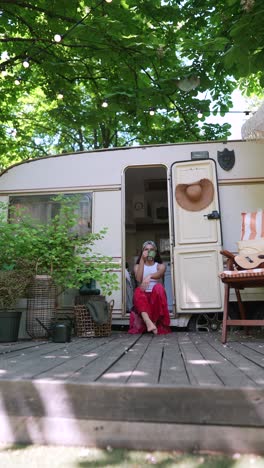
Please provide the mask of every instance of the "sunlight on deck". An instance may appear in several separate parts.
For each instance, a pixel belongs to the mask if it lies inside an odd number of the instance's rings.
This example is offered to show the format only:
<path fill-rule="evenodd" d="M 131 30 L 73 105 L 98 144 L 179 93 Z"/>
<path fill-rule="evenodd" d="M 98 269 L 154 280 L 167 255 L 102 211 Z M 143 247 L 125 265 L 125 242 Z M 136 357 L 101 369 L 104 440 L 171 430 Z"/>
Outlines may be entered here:
<path fill-rule="evenodd" d="M 15 440 L 12 429 L 12 426 L 9 419 L 9 415 L 7 413 L 4 400 L 1 396 L 0 398 L 0 404 L 1 424 L 1 437 L 3 433 L 4 435 L 4 437 L 11 443 L 13 443 Z"/>
<path fill-rule="evenodd" d="M 109 373 L 104 375 L 103 378 L 108 379 L 113 378 L 117 379 L 123 376 L 129 377 L 130 375 L 131 377 L 131 371 L 126 371 L 124 372 L 115 372 Z M 148 373 L 140 371 L 133 371 L 133 376 L 144 376 L 148 375 Z"/>
<path fill-rule="evenodd" d="M 79 422 L 75 417 L 75 412 L 73 403 L 67 390 L 64 386 L 54 383 L 48 384 L 53 396 L 51 399 L 48 389 L 39 382 L 35 382 L 34 386 L 42 405 L 45 416 L 41 421 L 41 434 L 31 434 L 31 439 L 33 440 L 42 438 L 43 442 L 45 441 L 56 440 L 57 434 L 62 430 L 60 418 L 53 417 L 60 405 L 60 414 L 67 415 L 67 422 L 66 427 L 63 428 L 67 438 L 67 432 L 70 431 L 76 435 L 81 442 L 85 443 L 85 437 L 80 427 Z M 31 426 L 32 422 L 32 418 L 30 418 L 28 426 Z M 53 421 L 52 428 L 50 422 L 52 417 Z"/>
<path fill-rule="evenodd" d="M 62 356 L 50 355 L 48 356 L 44 356 L 44 359 L 55 359 L 59 358 L 64 359 L 69 359 L 70 357 L 71 356 L 60 355 Z"/>
<path fill-rule="evenodd" d="M 204 360 L 188 360 L 188 363 L 192 364 L 201 365 L 206 365 L 217 364 L 221 364 L 221 362 L 220 361 Z"/>

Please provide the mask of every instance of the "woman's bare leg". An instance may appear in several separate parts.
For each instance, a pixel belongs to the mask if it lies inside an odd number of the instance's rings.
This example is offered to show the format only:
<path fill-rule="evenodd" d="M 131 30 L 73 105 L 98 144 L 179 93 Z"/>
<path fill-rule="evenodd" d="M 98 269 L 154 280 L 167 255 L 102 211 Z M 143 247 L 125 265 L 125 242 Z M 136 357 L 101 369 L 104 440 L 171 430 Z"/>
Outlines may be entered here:
<path fill-rule="evenodd" d="M 157 328 L 155 324 L 152 321 L 149 316 L 147 312 L 142 312 L 141 314 L 142 318 L 146 325 L 147 329 L 148 332 L 152 332 L 153 334 L 157 334 Z"/>

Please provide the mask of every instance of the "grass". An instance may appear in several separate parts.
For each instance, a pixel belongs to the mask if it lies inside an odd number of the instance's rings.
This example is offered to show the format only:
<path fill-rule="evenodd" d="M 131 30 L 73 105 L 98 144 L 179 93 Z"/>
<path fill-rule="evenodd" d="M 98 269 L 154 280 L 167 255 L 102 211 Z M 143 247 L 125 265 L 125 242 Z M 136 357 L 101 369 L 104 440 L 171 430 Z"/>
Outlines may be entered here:
<path fill-rule="evenodd" d="M 252 468 L 264 468 L 264 456 L 234 454 L 229 456 L 222 454 L 187 454 L 176 452 L 149 452 L 107 448 L 106 450 L 101 449 L 81 447 L 46 446 L 28 445 L 16 445 L 14 446 L 0 446 L 0 464 L 1 468 L 12 468 L 16 467 L 37 468 L 47 467 L 51 468 L 116 468 L 141 468 L 153 466 L 164 468 Z"/>

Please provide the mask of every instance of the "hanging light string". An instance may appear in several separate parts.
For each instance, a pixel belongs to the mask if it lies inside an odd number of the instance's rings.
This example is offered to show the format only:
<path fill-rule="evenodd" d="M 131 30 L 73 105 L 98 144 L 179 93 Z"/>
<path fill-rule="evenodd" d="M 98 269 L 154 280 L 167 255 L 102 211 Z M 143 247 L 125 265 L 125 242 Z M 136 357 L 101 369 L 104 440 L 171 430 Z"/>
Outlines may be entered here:
<path fill-rule="evenodd" d="M 55 42 L 60 42 L 74 30 L 74 29 L 85 21 L 91 13 L 101 6 L 104 2 L 104 1 L 108 2 L 106 1 L 108 0 L 100 0 L 95 7 L 87 8 L 87 12 L 85 16 L 82 18 L 76 23 L 68 30 L 61 36 L 62 35 L 56 34 L 55 34 L 54 38 Z M 59 39 L 59 35 L 61 38 L 61 40 L 57 40 L 55 39 L 56 37 L 57 35 L 57 39 Z M 112 0 L 110 0 L 110 2 L 108 1 L 109 4 Z"/>
<path fill-rule="evenodd" d="M 243 111 L 236 110 L 234 111 L 226 111 L 224 115 L 234 113 L 241 114 L 245 114 L 245 116 L 249 116 L 250 114 L 254 114 L 254 111 L 245 110 Z M 212 111 L 206 111 L 205 114 L 211 114 L 209 115 L 219 114 L 222 112 L 220 111 L 216 111 L 218 112 Z M 204 115 L 202 111 L 201 111 L 197 114 L 199 118 L 202 118 Z M 207 117 L 207 115 L 204 116 Z"/>
<path fill-rule="evenodd" d="M 113 0 L 101 0 L 93 7 L 87 7 L 87 13 L 78 21 L 63 34 L 62 35 L 57 33 L 54 36 L 54 40 L 40 51 L 33 54 L 27 53 L 29 52 L 23 54 L 24 59 L 22 63 L 24 68 L 29 68 L 31 59 L 47 51 L 56 44 L 63 44 L 63 40 L 77 27 L 85 21 L 89 16 L 93 12 L 98 8 L 105 2 L 110 4 Z M 161 110 L 150 107 L 147 112 L 148 112 L 150 116 L 154 116 L 156 112 L 158 112 Z M 224 114 L 231 113 L 243 113 L 247 116 L 251 114 L 251 111 L 228 111 Z M 106 109 L 109 105 L 108 99 L 103 99 L 101 106 Z M 61 100 L 64 97 L 62 89 L 57 94 L 57 99 Z M 17 86 L 21 83 L 21 78 L 16 78 L 14 82 Z M 198 110 L 197 118 L 203 118 L 203 112 Z M 176 111 L 182 114 L 182 112 L 173 101 Z M 2 72 L 2 76 L 6 76 L 8 71 L 4 68 Z M 153 80 L 147 71 L 143 69 L 152 82 Z M 0 68 L 4 66 L 5 67 L 5 63 L 0 64 Z M 216 112 L 206 112 L 206 114 L 210 113 L 210 115 Z M 13 63 L 17 60 L 17 58 L 13 60 L 11 59 Z M 20 54 L 19 58 L 23 56 Z M 219 114 L 220 110 L 216 113 Z M 195 109 L 194 112 L 197 112 Z"/>
<path fill-rule="evenodd" d="M 87 18 L 105 2 L 110 4 L 113 0 L 101 0 L 93 7 L 86 7 L 86 14 L 70 28 L 62 35 L 56 33 L 54 36 L 54 41 L 49 44 L 40 51 L 33 53 L 24 53 L 19 55 L 25 59 L 22 63 L 23 67 L 27 69 L 30 65 L 30 61 L 41 54 L 46 53 L 50 50 L 50 48 L 59 43 L 63 41 L 66 37 L 72 33 L 72 31 L 85 21 Z M 64 95 L 62 90 L 58 90 L 56 97 L 59 101 L 64 99 Z M 18 86 L 22 83 L 22 79 L 18 76 L 13 83 Z M 2 72 L 2 76 L 4 77 L 8 75 L 8 73 L 4 63 L 4 68 Z M 102 105 L 103 109 L 109 106 L 107 100 L 103 100 Z M 17 58 L 9 60 L 9 64 L 11 60 L 15 64 Z M 67 77 L 62 77 L 65 79 Z M 1 70 L 1 63 L 0 68 Z"/>
<path fill-rule="evenodd" d="M 1 64 L 0 65 L 0 69 L 2 69 L 2 77 L 7 75 L 6 66 L 6 62 L 15 64 L 16 61 L 23 57 L 23 61 L 22 64 L 24 68 L 28 68 L 30 65 L 30 60 L 44 52 L 45 52 L 56 44 L 58 44 L 66 38 L 72 31 L 86 20 L 90 14 L 94 12 L 98 8 L 105 2 L 110 3 L 113 1 L 111 0 L 101 0 L 94 6 L 96 7 L 87 8 L 87 12 L 84 17 L 83 17 L 78 21 L 62 35 L 58 33 L 54 35 L 54 40 L 40 51 L 33 53 L 26 52 L 13 59 L 9 59 Z M 3 74 L 4 71 L 4 75 Z"/>

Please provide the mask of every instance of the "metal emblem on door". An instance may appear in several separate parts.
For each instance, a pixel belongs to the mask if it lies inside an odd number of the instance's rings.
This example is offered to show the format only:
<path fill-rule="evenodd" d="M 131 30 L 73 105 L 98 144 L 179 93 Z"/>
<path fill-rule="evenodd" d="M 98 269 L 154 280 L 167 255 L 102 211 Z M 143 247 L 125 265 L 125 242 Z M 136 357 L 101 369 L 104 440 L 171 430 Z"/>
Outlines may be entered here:
<path fill-rule="evenodd" d="M 229 150 L 226 148 L 222 151 L 218 151 L 217 154 L 217 159 L 220 166 L 223 170 L 227 171 L 231 170 L 234 166 L 235 162 L 235 155 L 234 150 Z"/>

